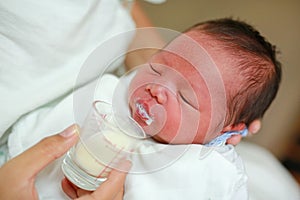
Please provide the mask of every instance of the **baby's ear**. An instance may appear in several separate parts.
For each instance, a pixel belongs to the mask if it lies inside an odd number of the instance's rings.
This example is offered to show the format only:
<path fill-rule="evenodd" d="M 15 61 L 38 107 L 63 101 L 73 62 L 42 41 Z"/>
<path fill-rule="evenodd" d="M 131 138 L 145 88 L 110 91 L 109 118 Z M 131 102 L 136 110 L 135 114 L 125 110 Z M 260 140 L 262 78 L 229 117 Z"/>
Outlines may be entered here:
<path fill-rule="evenodd" d="M 246 126 L 245 123 L 238 123 L 240 124 L 232 125 L 232 124 L 227 126 L 222 129 L 222 133 L 224 133 L 230 131 L 239 131 L 243 130 Z"/>

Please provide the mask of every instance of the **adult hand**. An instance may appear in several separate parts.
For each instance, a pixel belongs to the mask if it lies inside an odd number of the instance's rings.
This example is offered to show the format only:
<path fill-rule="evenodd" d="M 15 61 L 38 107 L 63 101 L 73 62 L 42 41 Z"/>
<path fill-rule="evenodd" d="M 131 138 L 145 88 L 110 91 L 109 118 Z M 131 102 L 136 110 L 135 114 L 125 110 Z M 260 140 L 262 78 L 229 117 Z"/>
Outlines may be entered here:
<path fill-rule="evenodd" d="M 96 190 L 92 192 L 83 190 L 77 187 L 71 183 L 65 178 L 62 182 L 62 186 L 63 190 L 70 198 L 80 200 L 122 200 L 123 198 L 124 188 L 124 184 L 126 177 L 127 173 L 126 172 L 130 169 L 131 165 L 130 161 L 125 160 L 121 163 L 119 167 L 124 171 L 112 170 L 106 181 L 99 186 Z"/>
<path fill-rule="evenodd" d="M 1 179 L 0 186 L 0 199 L 38 199 L 38 194 L 35 187 L 35 180 L 38 173 L 50 163 L 56 159 L 60 157 L 66 152 L 75 144 L 78 139 L 78 134 L 76 134 L 78 129 L 76 125 L 72 125 L 60 133 L 56 135 L 51 136 L 44 139 L 21 154 L 14 158 L 9 161 L 0 168 L 0 175 Z"/>
<path fill-rule="evenodd" d="M 257 119 L 250 123 L 250 124 L 248 128 L 248 135 L 250 136 L 256 134 L 261 128 L 261 120 L 259 119 Z M 228 145 L 229 144 L 236 145 L 242 140 L 242 136 L 240 135 L 235 135 L 233 136 L 227 140 Z"/>

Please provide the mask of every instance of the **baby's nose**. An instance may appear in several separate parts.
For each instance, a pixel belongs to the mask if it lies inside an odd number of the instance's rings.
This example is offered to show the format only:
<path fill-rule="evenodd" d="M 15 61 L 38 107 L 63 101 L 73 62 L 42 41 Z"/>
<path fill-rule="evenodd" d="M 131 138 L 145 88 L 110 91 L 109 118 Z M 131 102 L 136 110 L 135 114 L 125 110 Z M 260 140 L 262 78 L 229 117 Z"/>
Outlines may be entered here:
<path fill-rule="evenodd" d="M 149 84 L 146 86 L 146 90 L 150 93 L 152 97 L 155 97 L 158 103 L 163 104 L 165 103 L 167 99 L 166 88 L 164 86 L 156 84 Z"/>

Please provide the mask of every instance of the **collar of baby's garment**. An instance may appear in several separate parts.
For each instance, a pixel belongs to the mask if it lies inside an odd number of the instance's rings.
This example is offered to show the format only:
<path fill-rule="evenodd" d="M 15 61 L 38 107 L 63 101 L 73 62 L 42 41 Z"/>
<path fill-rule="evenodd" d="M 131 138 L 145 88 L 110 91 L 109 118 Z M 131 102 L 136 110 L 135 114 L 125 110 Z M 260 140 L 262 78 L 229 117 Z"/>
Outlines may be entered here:
<path fill-rule="evenodd" d="M 210 142 L 204 145 L 209 147 L 213 146 L 221 146 L 225 145 L 227 140 L 231 137 L 235 135 L 242 135 L 242 137 L 243 137 L 247 136 L 248 132 L 247 126 L 246 128 L 242 129 L 244 130 L 238 131 L 230 131 L 226 132 L 210 141 Z"/>

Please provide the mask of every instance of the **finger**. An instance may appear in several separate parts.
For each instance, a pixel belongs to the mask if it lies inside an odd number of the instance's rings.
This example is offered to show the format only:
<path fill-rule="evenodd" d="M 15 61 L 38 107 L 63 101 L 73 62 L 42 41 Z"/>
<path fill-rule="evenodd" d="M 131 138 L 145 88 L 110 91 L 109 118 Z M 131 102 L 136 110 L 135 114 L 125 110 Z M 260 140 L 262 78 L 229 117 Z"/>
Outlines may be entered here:
<path fill-rule="evenodd" d="M 22 170 L 19 170 L 24 178 L 29 178 L 32 176 L 34 177 L 36 174 L 51 162 L 61 156 L 66 152 L 74 145 L 78 138 L 78 134 L 74 134 L 78 132 L 78 128 L 76 125 L 72 125 L 60 133 L 56 135 L 51 136 L 44 139 L 21 154 L 13 159 L 14 166 L 23 166 Z"/>
<path fill-rule="evenodd" d="M 124 186 L 123 189 L 120 191 L 118 193 L 113 200 L 122 200 L 123 199 L 124 191 Z"/>
<path fill-rule="evenodd" d="M 69 182 L 65 177 L 61 182 L 62 190 L 64 191 L 66 195 L 72 199 L 74 199 L 78 197 L 77 194 L 76 190 L 73 186 L 73 184 Z"/>
<path fill-rule="evenodd" d="M 256 134 L 261 128 L 261 120 L 257 119 L 252 122 L 250 124 L 248 128 L 248 129 L 251 135 L 252 134 Z"/>
<path fill-rule="evenodd" d="M 79 197 L 89 194 L 91 194 L 91 191 L 87 191 L 80 188 L 76 186 L 68 180 L 69 179 L 64 178 L 61 183 L 63 191 L 71 198 L 73 199 Z"/>
<path fill-rule="evenodd" d="M 84 190 L 80 188 L 77 188 L 76 193 L 77 191 L 77 195 L 78 197 L 85 196 L 89 196 L 87 195 L 93 193 L 90 191 Z"/>
<path fill-rule="evenodd" d="M 107 200 L 111 200 L 117 197 L 120 191 L 121 191 L 121 194 L 123 194 L 123 190 L 124 184 L 126 178 L 127 172 L 131 167 L 131 162 L 127 160 L 122 162 L 120 168 L 124 170 L 125 171 L 112 170 L 109 175 L 107 180 L 103 183 L 102 183 L 98 189 L 91 194 L 95 199 Z"/>

